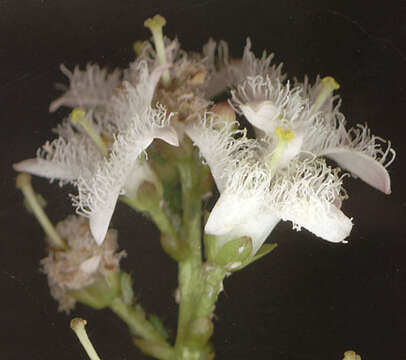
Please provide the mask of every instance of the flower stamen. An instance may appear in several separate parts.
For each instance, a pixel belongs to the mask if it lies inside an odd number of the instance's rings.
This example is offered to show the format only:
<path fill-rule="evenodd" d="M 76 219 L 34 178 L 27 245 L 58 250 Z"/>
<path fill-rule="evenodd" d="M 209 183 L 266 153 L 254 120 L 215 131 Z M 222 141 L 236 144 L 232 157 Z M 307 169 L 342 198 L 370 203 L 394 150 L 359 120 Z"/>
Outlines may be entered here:
<path fill-rule="evenodd" d="M 68 248 L 66 243 L 58 233 L 46 214 L 42 208 L 39 202 L 37 195 L 34 191 L 31 184 L 31 175 L 25 173 L 21 173 L 17 176 L 16 183 L 16 187 L 21 190 L 30 208 L 40 224 L 47 235 L 51 246 L 56 249 L 65 250 Z"/>
<path fill-rule="evenodd" d="M 297 136 L 290 130 L 286 128 L 280 127 L 276 127 L 275 134 L 278 140 L 278 142 L 275 148 L 271 154 L 267 156 L 266 161 L 269 170 L 272 171 L 276 168 L 288 143 Z"/>
<path fill-rule="evenodd" d="M 153 18 L 149 18 L 144 22 L 144 26 L 149 28 L 153 36 L 155 47 L 157 54 L 158 59 L 161 65 L 166 65 L 167 63 L 165 51 L 165 46 L 164 44 L 162 28 L 166 23 L 166 19 L 157 13 Z M 167 69 L 162 75 L 162 82 L 165 87 L 168 87 L 170 83 L 170 75 Z"/>
<path fill-rule="evenodd" d="M 339 85 L 333 77 L 327 77 L 323 78 L 320 83 L 321 87 L 321 89 L 313 105 L 312 110 L 313 113 L 316 113 L 323 105 L 333 91 L 339 89 L 340 87 Z"/>
<path fill-rule="evenodd" d="M 75 333 L 86 352 L 90 359 L 91 360 L 100 360 L 100 358 L 96 352 L 95 349 L 90 340 L 85 329 L 86 321 L 86 320 L 79 318 L 75 318 L 70 321 L 70 326 Z"/>
<path fill-rule="evenodd" d="M 89 122 L 86 117 L 86 111 L 80 108 L 75 108 L 71 114 L 71 118 L 72 122 L 76 124 L 80 124 L 93 141 L 99 150 L 103 155 L 103 156 L 107 157 L 108 153 L 107 147 L 101 136 L 97 133 L 93 127 Z"/>

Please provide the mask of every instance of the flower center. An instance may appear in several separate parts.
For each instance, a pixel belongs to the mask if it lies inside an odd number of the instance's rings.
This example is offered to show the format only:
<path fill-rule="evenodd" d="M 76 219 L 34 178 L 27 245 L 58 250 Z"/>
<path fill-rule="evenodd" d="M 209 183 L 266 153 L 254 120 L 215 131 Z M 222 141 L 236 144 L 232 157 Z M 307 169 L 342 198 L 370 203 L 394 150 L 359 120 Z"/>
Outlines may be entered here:
<path fill-rule="evenodd" d="M 283 154 L 289 142 L 296 138 L 296 135 L 290 130 L 286 128 L 280 127 L 276 127 L 275 134 L 278 141 L 276 146 L 272 153 L 267 156 L 265 160 L 268 168 L 270 171 L 274 171 L 279 164 Z"/>
<path fill-rule="evenodd" d="M 321 89 L 313 105 L 312 110 L 313 113 L 316 113 L 323 105 L 333 91 L 339 89 L 339 85 L 333 77 L 324 77 L 321 81 Z"/>

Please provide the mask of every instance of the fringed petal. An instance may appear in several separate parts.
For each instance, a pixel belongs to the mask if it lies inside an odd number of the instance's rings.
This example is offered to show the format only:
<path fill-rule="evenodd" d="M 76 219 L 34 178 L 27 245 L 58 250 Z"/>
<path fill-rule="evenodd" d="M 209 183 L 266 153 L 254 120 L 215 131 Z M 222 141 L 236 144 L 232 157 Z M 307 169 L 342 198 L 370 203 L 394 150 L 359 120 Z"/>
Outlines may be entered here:
<path fill-rule="evenodd" d="M 227 182 L 232 174 L 236 166 L 242 166 L 243 161 L 247 161 L 254 155 L 256 143 L 254 140 L 247 139 L 245 131 L 235 130 L 236 123 L 222 122 L 218 122 L 216 117 L 213 117 L 211 113 L 206 113 L 204 117 L 198 122 L 190 124 L 186 127 L 185 131 L 199 149 L 201 154 L 209 166 L 214 179 L 220 192 L 224 190 Z"/>
<path fill-rule="evenodd" d="M 154 138 L 157 138 L 162 140 L 173 146 L 179 146 L 179 142 L 178 135 L 175 129 L 171 127 L 161 127 L 163 128 L 158 128 L 154 130 Z"/>
<path fill-rule="evenodd" d="M 358 177 L 373 187 L 388 195 L 391 193 L 391 183 L 389 174 L 386 168 L 382 163 L 367 155 L 366 154 L 349 149 L 342 148 L 340 149 L 330 149 L 323 155 L 337 162 L 338 165 L 344 169 L 349 171 L 353 176 Z"/>
<path fill-rule="evenodd" d="M 391 194 L 390 177 L 386 169 L 393 161 L 396 155 L 395 151 L 391 147 L 390 142 L 386 142 L 379 137 L 372 135 L 366 126 L 360 125 L 347 131 L 345 128 L 345 119 L 340 115 L 330 126 L 323 124 L 316 123 L 313 131 L 308 137 L 305 142 L 306 150 L 318 156 L 325 156 L 330 158 L 337 162 L 342 168 L 347 170 L 356 177 L 360 177 L 365 182 L 386 194 Z M 386 150 L 384 147 L 386 143 Z"/>
<path fill-rule="evenodd" d="M 298 127 L 303 127 L 310 119 L 304 116 L 306 112 L 304 110 L 310 107 L 309 103 L 300 96 L 301 88 L 291 88 L 289 82 L 285 85 L 278 80 L 273 80 L 269 77 L 256 76 L 248 79 L 237 87 L 237 89 L 232 91 L 232 98 L 231 103 L 238 112 L 243 114 L 254 127 L 262 131 L 269 136 L 273 136 L 276 127 L 281 126 L 287 127 L 292 130 Z"/>
<path fill-rule="evenodd" d="M 295 229 L 300 230 L 302 226 L 317 236 L 331 242 L 343 242 L 350 234 L 352 227 L 351 219 L 344 215 L 344 213 L 332 204 L 326 206 L 314 200 L 309 201 L 306 199 L 300 199 L 297 203 L 287 211 L 279 213 L 283 220 L 288 221 L 292 221 Z"/>
<path fill-rule="evenodd" d="M 270 191 L 266 199 L 268 205 L 280 219 L 292 221 L 295 228 L 299 230 L 304 227 L 318 236 L 329 241 L 338 242 L 342 241 L 349 235 L 352 225 L 351 220 L 346 217 L 334 204 L 338 204 L 346 195 L 342 188 L 342 177 L 339 176 L 339 170 L 330 168 L 323 159 L 310 159 L 312 160 L 292 161 L 286 169 L 280 171 L 272 177 Z"/>
<path fill-rule="evenodd" d="M 52 102 L 49 109 L 52 112 L 56 111 L 60 106 L 77 107 L 90 107 L 103 106 L 107 104 L 113 94 L 114 89 L 120 84 L 121 75 L 121 71 L 115 70 L 109 74 L 106 69 L 102 69 L 97 65 L 88 64 L 85 71 L 81 71 L 77 66 L 71 73 L 64 65 L 61 65 L 61 71 L 68 77 L 70 82 L 69 89 L 60 97 Z"/>
<path fill-rule="evenodd" d="M 89 224 L 91 232 L 97 244 L 100 245 L 102 244 L 106 236 L 112 215 L 113 215 L 117 200 L 120 193 L 120 189 L 117 185 L 116 189 L 109 189 L 109 193 L 104 199 L 102 203 L 96 210 L 92 212 L 89 218 Z"/>
<path fill-rule="evenodd" d="M 12 165 L 16 171 L 29 173 L 35 175 L 47 178 L 52 180 L 57 179 L 61 180 L 64 182 L 69 182 L 75 179 L 77 175 L 71 168 L 67 167 L 60 163 L 57 163 L 39 158 L 35 158 L 31 159 L 28 159 Z"/>
<path fill-rule="evenodd" d="M 247 236 L 251 238 L 253 245 L 253 254 L 255 254 L 267 238 L 273 229 L 280 220 L 276 215 L 264 206 L 263 198 L 253 196 L 245 197 L 240 194 L 232 193 L 226 191 L 220 196 L 209 217 L 204 230 L 209 234 L 221 236 L 227 235 L 230 240 L 236 238 L 243 236 Z"/>

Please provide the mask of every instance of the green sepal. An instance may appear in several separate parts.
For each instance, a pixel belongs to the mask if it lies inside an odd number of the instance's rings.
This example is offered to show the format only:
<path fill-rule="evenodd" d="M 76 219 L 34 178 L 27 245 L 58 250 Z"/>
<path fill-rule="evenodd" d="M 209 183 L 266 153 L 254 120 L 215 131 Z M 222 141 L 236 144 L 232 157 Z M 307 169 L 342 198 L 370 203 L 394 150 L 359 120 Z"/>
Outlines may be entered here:
<path fill-rule="evenodd" d="M 252 240 L 248 237 L 242 237 L 227 241 L 221 246 L 222 241 L 219 237 L 210 235 L 206 235 L 205 239 L 206 253 L 208 261 L 212 262 L 218 265 L 223 267 L 228 270 L 233 270 L 238 267 L 246 261 L 250 256 L 252 252 Z"/>
<path fill-rule="evenodd" d="M 169 335 L 165 328 L 165 327 L 163 323 L 158 316 L 152 314 L 148 316 L 148 319 L 149 321 L 153 326 L 162 336 L 165 340 L 168 339 Z"/>
<path fill-rule="evenodd" d="M 75 298 L 77 301 L 89 306 L 95 309 L 102 309 L 109 306 L 112 302 L 114 298 L 118 296 L 120 292 L 120 280 L 121 276 L 119 271 L 112 271 L 107 273 L 105 277 L 97 280 L 91 285 L 78 290 L 69 290 L 68 294 Z"/>
<path fill-rule="evenodd" d="M 242 269 L 263 257 L 272 251 L 278 246 L 277 243 L 272 243 L 270 244 L 265 244 L 259 249 L 255 255 L 255 256 L 247 258 L 243 263 L 242 265 L 234 269 L 233 270 L 233 271 L 237 271 Z"/>
<path fill-rule="evenodd" d="M 121 296 L 123 300 L 123 302 L 127 305 L 132 305 L 134 301 L 134 294 L 132 286 L 132 280 L 130 274 L 123 272 L 122 271 L 120 280 L 121 290 Z"/>

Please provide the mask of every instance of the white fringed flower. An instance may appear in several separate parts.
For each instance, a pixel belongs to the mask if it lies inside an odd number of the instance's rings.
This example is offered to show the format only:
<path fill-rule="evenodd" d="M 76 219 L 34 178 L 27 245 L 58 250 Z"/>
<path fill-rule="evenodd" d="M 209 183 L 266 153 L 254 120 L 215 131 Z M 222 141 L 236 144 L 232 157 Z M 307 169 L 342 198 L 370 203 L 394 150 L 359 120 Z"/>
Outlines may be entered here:
<path fill-rule="evenodd" d="M 121 83 L 121 72 L 117 69 L 109 73 L 107 69 L 100 68 L 98 65 L 88 64 L 85 71 L 81 71 L 77 65 L 72 72 L 63 65 L 60 66 L 61 71 L 67 76 L 70 82 L 69 86 L 63 95 L 51 103 L 50 110 L 52 112 L 56 111 L 60 106 L 92 108 L 106 105 L 112 96 L 114 89 Z"/>
<path fill-rule="evenodd" d="M 224 242 L 244 235 L 252 238 L 254 253 L 259 249 L 272 230 L 281 219 L 291 221 L 296 229 L 304 227 L 318 236 L 333 242 L 343 241 L 350 233 L 352 223 L 334 204 L 343 197 L 341 186 L 341 180 L 336 171 L 327 166 L 323 160 L 313 159 L 302 161 L 293 161 L 285 168 L 269 168 L 263 155 L 264 150 L 258 142 L 245 138 L 245 131 L 233 130 L 233 124 L 224 124 L 218 131 L 219 125 L 215 120 L 206 116 L 200 123 L 187 127 L 186 132 L 198 147 L 211 169 L 214 178 L 221 194 L 208 219 L 205 229 L 207 233 L 223 237 Z"/>
<path fill-rule="evenodd" d="M 94 172 L 98 163 L 103 160 L 103 156 L 94 143 L 82 127 L 73 124 L 70 117 L 55 129 L 59 137 L 51 142 L 47 141 L 42 147 L 38 149 L 36 158 L 28 159 L 20 162 L 13 165 L 14 169 L 21 172 L 27 172 L 39 176 L 49 178 L 51 181 L 58 180 L 60 185 L 68 183 L 73 183 L 82 175 L 86 172 L 86 176 L 91 176 Z M 87 120 L 91 123 L 91 112 L 86 115 Z"/>
<path fill-rule="evenodd" d="M 126 187 L 133 194 L 142 179 L 151 179 L 150 172 L 145 165 L 140 165 L 137 159 L 155 138 L 159 138 L 175 146 L 179 145 L 176 132 L 170 126 L 169 122 L 171 115 L 167 116 L 166 110 L 161 106 L 152 109 L 150 105 L 160 76 L 167 67 L 159 67 L 150 72 L 146 61 L 140 61 L 136 66 L 138 83 L 135 87 L 127 82 L 122 83 L 121 90 L 105 105 L 104 114 L 98 113 L 95 121 L 92 112 L 87 113 L 87 119 L 99 137 L 106 134 L 110 140 L 104 144 L 108 148 L 107 156 L 103 156 L 92 140 L 80 125 L 67 121 L 55 130 L 61 136 L 51 143 L 47 143 L 37 154 L 37 158 L 26 160 L 14 165 L 15 170 L 31 173 L 48 178 L 60 180 L 61 185 L 69 181 L 78 187 L 79 195 L 72 198 L 74 203 L 80 213 L 90 217 L 89 223 L 92 234 L 99 245 L 103 242 L 119 195 L 126 192 Z"/>
<path fill-rule="evenodd" d="M 248 80 L 232 93 L 234 106 L 240 109 L 252 125 L 263 132 L 269 145 L 269 152 L 273 152 L 275 145 L 275 128 L 280 127 L 289 128 L 295 135 L 295 140 L 289 143 L 284 153 L 285 158 L 280 161 L 278 166 L 283 167 L 296 157 L 300 158 L 326 156 L 337 162 L 340 166 L 386 194 L 390 194 L 390 178 L 386 168 L 394 159 L 395 153 L 388 141 L 384 150 L 385 141 L 371 134 L 369 129 L 362 125 L 346 130 L 346 122 L 343 114 L 338 111 L 338 107 L 334 105 L 334 98 L 331 93 L 339 85 L 331 78 L 325 78 L 317 81 L 315 87 L 309 87 L 306 83 L 291 90 L 289 83 L 285 85 L 268 77 L 259 76 Z"/>
<path fill-rule="evenodd" d="M 81 176 L 78 180 L 78 186 L 79 194 L 74 200 L 74 205 L 77 206 L 80 213 L 90 217 L 89 223 L 93 236 L 98 243 L 102 242 L 106 233 L 119 195 L 125 192 L 125 186 L 129 177 L 132 176 L 133 168 L 140 154 L 150 145 L 154 138 L 160 138 L 172 145 L 178 146 L 176 132 L 169 125 L 166 112 L 162 109 L 155 109 L 149 108 L 144 113 L 138 114 L 135 112 L 127 115 L 131 118 L 132 124 L 127 123 L 127 130 L 117 135 L 109 157 L 100 162 L 96 170 L 91 177 Z M 129 102 L 133 102 L 130 97 Z"/>

